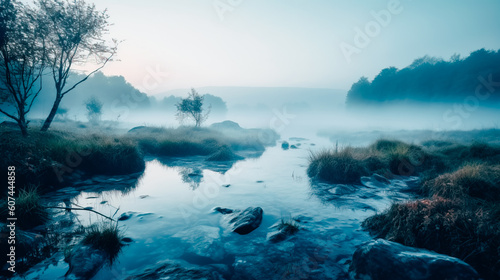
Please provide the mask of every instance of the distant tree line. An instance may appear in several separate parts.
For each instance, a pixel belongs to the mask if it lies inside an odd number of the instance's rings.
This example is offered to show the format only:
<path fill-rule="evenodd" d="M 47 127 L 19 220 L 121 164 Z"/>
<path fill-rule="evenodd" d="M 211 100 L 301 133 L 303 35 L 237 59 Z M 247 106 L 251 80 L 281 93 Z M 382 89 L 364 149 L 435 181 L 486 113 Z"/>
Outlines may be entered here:
<path fill-rule="evenodd" d="M 385 68 L 370 82 L 367 77 L 362 77 L 359 81 L 353 84 L 347 95 L 346 103 L 348 106 L 365 105 L 407 101 L 430 102 L 453 102 L 461 100 L 474 93 L 480 88 L 483 92 L 489 91 L 490 101 L 500 101 L 500 50 L 496 51 L 481 49 L 471 53 L 468 57 L 462 59 L 459 55 L 454 55 L 447 61 L 437 58 L 427 56 L 417 59 L 410 65 L 400 70 L 394 67 Z"/>

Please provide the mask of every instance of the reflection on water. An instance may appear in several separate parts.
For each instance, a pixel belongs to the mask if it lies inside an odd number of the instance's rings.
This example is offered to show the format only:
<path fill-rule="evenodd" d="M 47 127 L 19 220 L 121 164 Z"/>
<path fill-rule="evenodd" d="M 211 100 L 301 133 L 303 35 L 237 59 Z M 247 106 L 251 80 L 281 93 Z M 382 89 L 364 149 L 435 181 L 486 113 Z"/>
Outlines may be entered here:
<path fill-rule="evenodd" d="M 201 169 L 196 169 L 184 167 L 179 167 L 179 173 L 181 176 L 183 182 L 189 184 L 192 190 L 196 190 L 199 186 L 203 179 L 203 174 Z"/>
<path fill-rule="evenodd" d="M 132 214 L 130 219 L 119 222 L 120 227 L 133 242 L 126 246 L 112 267 L 104 267 L 93 279 L 120 279 L 140 273 L 158 262 L 169 260 L 185 262 L 206 267 L 217 267 L 226 278 L 271 279 L 340 279 L 345 276 L 349 259 L 356 245 L 371 238 L 360 227 L 360 222 L 377 211 L 383 210 L 391 203 L 390 192 L 383 189 L 375 190 L 365 186 L 344 186 L 326 185 L 312 186 L 306 174 L 307 160 L 312 140 L 297 138 L 287 140 L 299 149 L 282 150 L 280 146 L 269 148 L 259 157 L 228 163 L 205 162 L 196 157 L 188 158 L 148 158 L 144 173 L 128 191 L 84 191 L 71 198 L 71 202 L 111 216 L 118 209 L 117 215 L 124 213 Z M 261 226 L 247 235 L 241 235 L 230 232 L 221 221 L 221 215 L 213 211 L 214 206 L 240 210 L 249 207 L 262 207 L 264 214 Z M 293 217 L 299 221 L 301 231 L 282 242 L 272 243 L 266 239 L 272 225 L 283 217 Z M 58 265 L 38 266 L 32 270 L 26 279 L 56 279 L 63 276 L 67 267 L 60 255 L 56 255 L 51 261 Z M 73 213 L 85 225 L 98 219 L 89 213 Z"/>

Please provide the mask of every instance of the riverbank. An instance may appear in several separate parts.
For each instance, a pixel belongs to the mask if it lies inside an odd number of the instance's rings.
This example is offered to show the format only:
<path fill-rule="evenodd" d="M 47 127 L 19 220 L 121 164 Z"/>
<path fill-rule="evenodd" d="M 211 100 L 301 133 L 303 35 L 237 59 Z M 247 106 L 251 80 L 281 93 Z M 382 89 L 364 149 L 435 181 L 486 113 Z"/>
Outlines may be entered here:
<path fill-rule="evenodd" d="M 471 265 L 486 279 L 497 279 L 500 275 L 499 253 L 500 243 L 500 164 L 500 145 L 481 143 L 463 144 L 447 141 L 426 141 L 422 145 L 410 144 L 394 140 L 379 140 L 366 147 L 347 147 L 320 151 L 311 155 L 307 174 L 313 179 L 334 184 L 360 184 L 364 177 L 375 173 L 381 182 L 400 176 L 418 176 L 420 180 L 419 184 L 411 190 L 418 199 L 405 202 L 396 202 L 388 209 L 365 220 L 362 225 L 375 237 L 397 242 L 407 246 L 427 249 L 458 258 Z"/>

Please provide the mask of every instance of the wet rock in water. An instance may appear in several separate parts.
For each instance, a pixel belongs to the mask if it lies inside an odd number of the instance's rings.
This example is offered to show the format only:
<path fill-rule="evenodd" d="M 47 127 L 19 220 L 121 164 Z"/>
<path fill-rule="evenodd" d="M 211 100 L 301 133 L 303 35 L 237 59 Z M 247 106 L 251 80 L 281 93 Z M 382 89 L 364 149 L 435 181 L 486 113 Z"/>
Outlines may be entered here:
<path fill-rule="evenodd" d="M 120 240 L 125 243 L 129 243 L 133 242 L 133 239 L 128 237 L 125 237 Z"/>
<path fill-rule="evenodd" d="M 118 219 L 118 221 L 125 221 L 131 218 L 135 213 L 136 212 L 132 212 L 130 211 L 128 212 L 122 213 Z"/>
<path fill-rule="evenodd" d="M 230 214 L 234 212 L 234 210 L 226 208 L 219 207 L 215 207 L 213 210 L 218 212 L 222 214 Z"/>
<path fill-rule="evenodd" d="M 207 267 L 203 267 L 192 265 L 185 262 L 175 261 L 166 260 L 158 263 L 150 268 L 145 269 L 145 271 L 139 274 L 128 277 L 126 280 L 139 280 L 162 279 L 189 280 L 220 280 L 224 279 L 221 274 L 217 272 L 214 268 Z"/>
<path fill-rule="evenodd" d="M 291 149 L 297 149 L 299 148 L 295 145 L 291 145 L 290 148 Z"/>
<path fill-rule="evenodd" d="M 96 249 L 90 246 L 84 245 L 78 245 L 72 250 L 68 260 L 69 265 L 69 269 L 66 275 L 66 279 L 83 279 L 90 279 L 98 272 L 109 257 L 105 252 Z"/>
<path fill-rule="evenodd" d="M 300 230 L 299 226 L 296 222 L 296 221 L 292 219 L 288 221 L 285 221 L 282 220 L 276 223 L 269 228 L 274 230 L 270 232 L 267 235 L 267 240 L 273 243 L 275 243 L 283 241 Z"/>
<path fill-rule="evenodd" d="M 257 180 L 259 181 L 256 181 L 256 183 L 263 183 L 265 182 L 261 180 Z"/>
<path fill-rule="evenodd" d="M 220 239 L 220 230 L 218 227 L 214 227 L 201 225 L 176 233 L 173 237 L 179 238 L 188 245 L 186 253 L 195 255 L 199 257 L 206 258 L 215 261 L 221 261 L 225 255 L 225 251 L 222 243 Z"/>
<path fill-rule="evenodd" d="M 289 149 L 290 146 L 288 142 L 287 141 L 283 141 L 281 145 L 282 149 L 286 150 Z"/>
<path fill-rule="evenodd" d="M 456 258 L 440 254 L 423 249 L 414 248 L 381 239 L 377 239 L 362 244 L 355 252 L 349 269 L 352 279 L 358 279 L 377 280 L 381 279 L 408 280 L 433 280 L 444 279 L 469 280 L 480 279 L 478 274 L 471 266 Z"/>
<path fill-rule="evenodd" d="M 250 207 L 242 211 L 239 210 L 225 216 L 226 220 L 227 218 L 228 227 L 230 230 L 239 234 L 244 235 L 249 233 L 259 227 L 262 221 L 263 212 L 262 208 L 258 207 L 252 208 L 254 207 Z"/>
<path fill-rule="evenodd" d="M 327 191 L 331 193 L 331 194 L 338 195 L 344 195 L 351 194 L 355 192 L 356 192 L 357 188 L 351 185 L 339 184 L 337 184 Z"/>
<path fill-rule="evenodd" d="M 228 188 L 232 185 L 230 184 L 221 185 L 224 186 L 222 187 Z"/>

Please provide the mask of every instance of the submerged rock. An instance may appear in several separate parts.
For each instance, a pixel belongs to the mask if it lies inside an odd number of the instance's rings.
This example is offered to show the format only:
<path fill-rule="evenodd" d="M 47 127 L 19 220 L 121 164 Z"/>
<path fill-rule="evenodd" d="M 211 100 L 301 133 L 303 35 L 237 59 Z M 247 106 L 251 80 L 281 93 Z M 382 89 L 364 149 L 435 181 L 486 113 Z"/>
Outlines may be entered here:
<path fill-rule="evenodd" d="M 125 237 L 120 240 L 125 243 L 129 243 L 133 242 L 133 239 L 129 237 Z"/>
<path fill-rule="evenodd" d="M 247 234 L 258 228 L 262 221 L 263 212 L 262 208 L 258 207 L 249 207 L 244 210 L 235 210 L 217 207 L 213 209 L 227 216 L 224 217 L 224 218 L 228 228 L 233 232 L 243 235 Z"/>
<path fill-rule="evenodd" d="M 128 211 L 129 212 L 122 213 L 118 219 L 118 221 L 125 221 L 129 219 L 135 214 L 136 214 L 136 212 Z"/>
<path fill-rule="evenodd" d="M 231 230 L 232 231 L 237 233 L 243 235 L 247 234 L 258 228 L 262 221 L 263 213 L 262 208 L 258 207 L 254 208 L 250 207 L 242 211 L 233 213 L 228 215 L 228 223 Z"/>
<path fill-rule="evenodd" d="M 414 248 L 381 239 L 377 239 L 362 244 L 354 253 L 349 270 L 352 279 L 375 280 L 383 279 L 404 280 L 439 280 L 437 279 L 471 280 L 480 279 L 478 274 L 471 266 L 456 258 L 440 254 L 423 249 Z"/>
<path fill-rule="evenodd" d="M 162 279 L 189 280 L 220 280 L 224 279 L 220 273 L 215 270 L 215 268 L 197 266 L 182 262 L 176 261 L 167 261 L 169 260 L 160 262 L 153 266 L 149 268 L 145 269 L 145 271 L 139 274 L 128 277 L 126 280 L 139 280 Z"/>
<path fill-rule="evenodd" d="M 282 149 L 286 150 L 289 149 L 289 145 L 290 146 L 288 142 L 287 141 L 283 141 L 281 145 Z"/>
<path fill-rule="evenodd" d="M 222 243 L 220 239 L 220 230 L 218 227 L 214 227 L 201 225 L 176 233 L 173 237 L 179 238 L 188 245 L 186 252 L 188 254 L 193 254 L 199 257 L 206 258 L 210 259 L 214 261 L 220 261 L 224 258 L 225 254 L 224 248 Z"/>
<path fill-rule="evenodd" d="M 273 230 L 267 234 L 267 240 L 273 243 L 275 243 L 283 241 L 289 237 L 290 236 L 298 232 L 300 228 L 296 221 L 292 219 L 288 220 L 290 221 L 282 221 L 284 220 L 279 221 L 269 228 Z"/>
<path fill-rule="evenodd" d="M 69 265 L 69 269 L 66 275 L 66 279 L 73 279 L 77 280 L 82 279 L 91 279 L 102 267 L 106 261 L 109 257 L 106 253 L 102 251 L 86 245 L 78 245 L 72 250 L 68 260 Z"/>
<path fill-rule="evenodd" d="M 234 210 L 226 208 L 219 207 L 215 207 L 213 210 L 225 215 L 226 214 L 230 214 L 234 212 Z"/>

